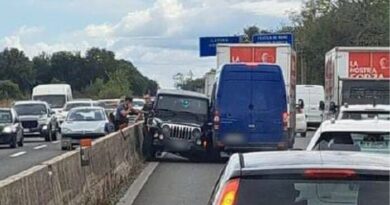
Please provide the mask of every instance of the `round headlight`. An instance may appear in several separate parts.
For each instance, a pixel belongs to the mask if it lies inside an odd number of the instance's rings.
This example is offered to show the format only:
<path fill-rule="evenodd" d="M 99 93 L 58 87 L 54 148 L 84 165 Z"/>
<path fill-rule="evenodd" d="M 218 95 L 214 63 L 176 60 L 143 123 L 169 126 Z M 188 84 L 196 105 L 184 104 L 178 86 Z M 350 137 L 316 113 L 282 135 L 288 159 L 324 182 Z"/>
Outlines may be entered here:
<path fill-rule="evenodd" d="M 193 137 L 196 138 L 200 138 L 201 137 L 201 133 L 200 129 L 194 129 L 192 132 Z"/>
<path fill-rule="evenodd" d="M 169 136 L 170 134 L 170 127 L 168 125 L 164 125 L 162 128 L 162 132 L 164 136 Z"/>
<path fill-rule="evenodd" d="M 12 133 L 13 131 L 12 127 L 10 126 L 8 126 L 4 128 L 3 131 L 5 133 Z"/>

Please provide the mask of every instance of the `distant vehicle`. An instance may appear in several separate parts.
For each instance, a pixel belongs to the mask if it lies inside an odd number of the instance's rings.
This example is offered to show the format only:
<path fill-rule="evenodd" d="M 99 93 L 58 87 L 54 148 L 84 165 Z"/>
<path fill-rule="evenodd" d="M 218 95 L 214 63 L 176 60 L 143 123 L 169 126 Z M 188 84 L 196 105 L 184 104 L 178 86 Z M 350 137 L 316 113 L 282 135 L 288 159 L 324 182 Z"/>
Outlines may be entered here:
<path fill-rule="evenodd" d="M 381 120 L 363 120 L 359 121 L 351 120 L 339 120 L 333 121 L 329 120 L 323 122 L 312 138 L 306 150 L 339 150 L 354 151 L 369 152 L 390 153 L 390 122 Z"/>
<path fill-rule="evenodd" d="M 341 107 L 337 117 L 338 120 L 343 119 L 363 120 L 368 119 L 390 120 L 390 105 L 351 105 L 345 104 L 345 105 Z"/>
<path fill-rule="evenodd" d="M 18 115 L 19 116 L 19 120 L 22 124 L 24 137 L 44 137 L 46 141 L 53 141 L 57 140 L 57 134 L 59 127 L 54 111 L 50 107 L 48 103 L 41 101 L 16 101 L 13 107 Z"/>
<path fill-rule="evenodd" d="M 307 120 L 305 110 L 304 108 L 299 108 L 299 106 L 296 110 L 296 127 L 295 132 L 300 134 L 302 137 L 306 137 L 307 127 Z"/>
<path fill-rule="evenodd" d="M 79 107 L 92 107 L 97 105 L 97 102 L 90 100 L 74 100 L 72 101 L 68 101 L 64 106 L 64 107 L 62 111 L 59 111 L 58 118 L 59 123 L 61 124 L 66 118 L 69 111 L 74 108 Z"/>
<path fill-rule="evenodd" d="M 142 110 L 145 104 L 145 100 L 143 99 L 138 98 L 134 98 L 133 101 L 133 108 L 137 110 Z"/>
<path fill-rule="evenodd" d="M 312 152 L 298 151 L 290 152 L 258 152 L 232 155 L 218 181 L 210 198 L 209 205 L 328 205 L 332 204 L 347 205 L 372 205 L 389 205 L 389 183 L 390 163 L 388 155 L 337 151 L 332 152 L 322 151 Z"/>
<path fill-rule="evenodd" d="M 165 90 L 163 89 L 158 91 L 155 104 L 147 123 L 149 133 L 145 136 L 143 150 L 147 159 L 151 160 L 155 158 L 156 153 L 167 152 L 176 153 L 188 158 L 193 159 L 201 155 L 201 153 L 212 149 L 212 144 L 210 140 L 209 124 L 208 126 L 209 118 L 208 99 L 205 95 L 195 92 L 179 90 Z"/>
<path fill-rule="evenodd" d="M 17 114 L 14 110 L 15 109 L 4 108 L 0 108 L 0 144 L 9 144 L 10 148 L 15 148 L 19 146 L 22 147 L 23 145 L 24 140 L 23 133 L 23 128 L 20 123 Z"/>
<path fill-rule="evenodd" d="M 295 138 L 296 82 L 296 54 L 289 44 L 217 44 L 217 67 L 215 88 L 217 92 L 213 93 L 213 99 L 223 97 L 223 103 L 235 102 L 232 106 L 241 107 L 235 111 L 239 116 L 232 116 L 245 121 L 235 121 L 231 124 L 229 124 L 232 120 L 228 115 L 233 107 L 228 111 L 224 110 L 226 105 L 218 110 L 212 110 L 219 112 L 220 116 L 213 117 L 221 120 L 221 131 L 235 135 L 236 134 L 250 133 L 244 147 L 240 145 L 230 146 L 224 146 L 221 140 L 225 134 L 219 135 L 219 147 L 226 148 L 247 148 L 250 150 L 261 148 L 273 148 L 286 149 L 293 146 Z M 223 66 L 232 64 L 247 64 L 249 69 L 253 68 L 252 74 L 243 72 L 236 76 L 234 72 L 227 73 L 224 78 L 232 78 L 235 82 L 229 82 L 222 78 Z M 280 82 L 279 75 L 273 73 L 271 68 L 279 68 L 282 74 L 282 78 L 285 88 L 284 95 L 279 88 Z M 259 64 L 263 64 L 271 73 L 264 72 L 260 69 L 255 67 Z M 275 97 L 276 106 L 268 104 L 275 99 L 268 98 L 268 96 Z M 283 110 L 279 102 L 287 103 Z M 242 110 L 242 115 L 237 111 Z M 221 103 L 221 101 L 216 101 L 216 103 Z M 224 90 L 222 93 L 218 90 Z M 276 78 L 275 82 L 272 78 Z M 228 90 L 232 88 L 232 92 Z M 276 96 L 279 94 L 283 96 Z"/>
<path fill-rule="evenodd" d="M 72 92 L 70 85 L 66 84 L 45 84 L 43 85 L 39 85 L 33 88 L 32 95 L 32 100 L 36 100 L 43 101 L 47 102 L 53 110 L 57 112 L 61 110 L 67 102 L 72 100 L 73 99 Z"/>
<path fill-rule="evenodd" d="M 305 111 L 307 118 L 307 122 L 309 125 L 313 125 L 318 126 L 320 125 L 323 119 L 323 111 L 325 96 L 324 91 L 324 87 L 320 85 L 297 85 L 296 90 L 297 99 L 301 99 L 304 101 L 305 105 Z"/>
<path fill-rule="evenodd" d="M 114 113 L 115 113 L 116 108 L 117 108 L 120 103 L 121 100 L 119 99 L 101 99 L 103 100 L 99 100 L 97 101 L 101 103 L 103 108 L 105 109 L 107 114 Z"/>
<path fill-rule="evenodd" d="M 325 104 L 324 111 L 325 119 L 330 119 L 336 115 L 340 107 L 346 103 L 350 105 L 367 104 L 381 104 L 390 105 L 390 68 L 389 64 L 390 60 L 390 47 L 335 47 L 326 54 L 325 63 Z"/>
<path fill-rule="evenodd" d="M 215 71 L 210 71 L 206 73 L 204 77 L 205 81 L 204 90 L 205 95 L 210 98 L 211 97 L 214 84 L 215 83 L 216 71 L 214 70 Z"/>
<path fill-rule="evenodd" d="M 79 144 L 80 139 L 86 138 L 90 138 L 95 139 L 103 136 L 112 131 L 113 130 L 106 130 L 108 121 L 104 108 L 98 107 L 78 107 L 70 110 L 66 119 L 61 126 L 61 132 L 62 136 L 61 141 L 61 146 L 62 150 L 68 150 L 73 148 L 73 146 Z"/>

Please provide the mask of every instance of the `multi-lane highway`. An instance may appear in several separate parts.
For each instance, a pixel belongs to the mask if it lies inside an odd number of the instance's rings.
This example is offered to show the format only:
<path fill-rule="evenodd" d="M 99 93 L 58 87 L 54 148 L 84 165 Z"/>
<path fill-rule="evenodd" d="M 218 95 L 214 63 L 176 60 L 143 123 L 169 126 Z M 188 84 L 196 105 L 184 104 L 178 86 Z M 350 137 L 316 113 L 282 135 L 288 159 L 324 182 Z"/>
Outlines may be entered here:
<path fill-rule="evenodd" d="M 136 199 L 134 205 L 202 205 L 207 204 L 209 198 L 213 187 L 224 165 L 225 164 L 195 163 L 191 163 L 171 155 L 166 155 L 162 161 L 160 161 L 158 166 L 144 186 L 140 193 Z M 297 136 L 295 143 L 294 148 L 304 149 L 309 142 L 314 132 L 310 131 L 305 138 Z"/>
<path fill-rule="evenodd" d="M 4 179 L 12 175 L 14 175 L 31 167 L 35 165 L 39 164 L 60 154 L 64 153 L 64 151 L 61 151 L 59 143 L 61 141 L 45 142 L 43 138 L 25 138 L 23 147 L 19 147 L 15 149 L 11 149 L 8 145 L 0 145 L 0 180 Z"/>

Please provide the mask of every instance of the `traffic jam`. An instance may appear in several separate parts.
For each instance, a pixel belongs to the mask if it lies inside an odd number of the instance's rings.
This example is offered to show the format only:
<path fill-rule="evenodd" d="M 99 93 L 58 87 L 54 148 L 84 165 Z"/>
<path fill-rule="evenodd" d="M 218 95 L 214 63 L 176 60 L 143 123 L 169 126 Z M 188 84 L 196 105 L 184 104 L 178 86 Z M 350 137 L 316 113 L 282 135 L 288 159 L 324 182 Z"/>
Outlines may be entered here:
<path fill-rule="evenodd" d="M 132 106 L 140 117 L 128 116 L 128 125 L 144 119 L 144 137 L 142 152 L 147 161 L 158 161 L 164 153 L 174 153 L 192 161 L 227 162 L 209 198 L 209 205 L 293 204 L 389 204 L 390 134 L 389 73 L 390 47 L 335 47 L 326 54 L 324 85 L 297 85 L 296 53 L 288 43 L 222 43 L 215 46 L 218 70 L 205 84 L 205 93 L 182 90 L 160 89 L 154 97 L 142 99 L 73 99 L 71 86 L 64 84 L 54 84 L 38 85 L 32 89 L 32 100 L 14 101 L 11 108 L 0 108 L 1 132 L 0 143 L 13 148 L 22 147 L 28 137 L 40 137 L 45 141 L 60 141 L 60 150 L 72 150 L 85 138 L 96 139 L 115 131 L 115 115 L 123 115 L 118 109 L 122 103 Z M 306 132 L 314 128 L 315 132 L 305 149 L 293 148 L 297 137 L 306 137 Z"/>

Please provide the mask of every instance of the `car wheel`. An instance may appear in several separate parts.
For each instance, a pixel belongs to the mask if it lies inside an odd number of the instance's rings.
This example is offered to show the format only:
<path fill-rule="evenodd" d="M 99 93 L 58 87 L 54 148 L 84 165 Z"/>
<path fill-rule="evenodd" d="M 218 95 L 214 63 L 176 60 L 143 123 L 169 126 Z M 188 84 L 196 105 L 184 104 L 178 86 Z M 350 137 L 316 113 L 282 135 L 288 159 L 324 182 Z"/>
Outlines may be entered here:
<path fill-rule="evenodd" d="M 48 132 L 45 137 L 45 141 L 49 142 L 52 141 L 52 132 L 51 128 L 48 128 Z"/>
<path fill-rule="evenodd" d="M 301 136 L 302 137 L 306 137 L 306 132 L 304 132 L 300 134 Z"/>
<path fill-rule="evenodd" d="M 17 140 L 17 135 L 15 135 L 12 139 L 10 143 L 10 147 L 13 148 L 17 148 L 18 145 Z"/>

